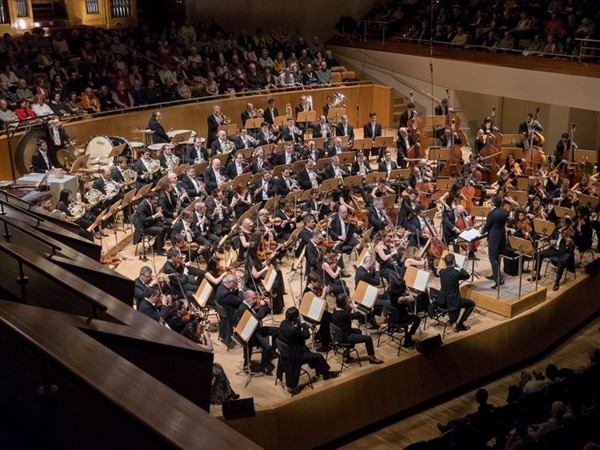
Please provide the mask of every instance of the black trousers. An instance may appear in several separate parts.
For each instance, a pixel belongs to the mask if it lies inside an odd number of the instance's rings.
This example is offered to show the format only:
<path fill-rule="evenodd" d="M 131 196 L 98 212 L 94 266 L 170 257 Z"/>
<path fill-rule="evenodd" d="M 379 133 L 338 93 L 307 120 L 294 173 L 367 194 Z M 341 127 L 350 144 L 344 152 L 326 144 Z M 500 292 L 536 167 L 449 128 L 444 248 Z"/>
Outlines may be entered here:
<path fill-rule="evenodd" d="M 461 317 L 458 321 L 457 325 L 463 325 L 466 321 L 474 309 L 475 304 L 472 300 L 461 297 L 459 307 L 453 311 L 449 312 L 450 323 L 456 323 L 461 309 L 465 309 Z"/>

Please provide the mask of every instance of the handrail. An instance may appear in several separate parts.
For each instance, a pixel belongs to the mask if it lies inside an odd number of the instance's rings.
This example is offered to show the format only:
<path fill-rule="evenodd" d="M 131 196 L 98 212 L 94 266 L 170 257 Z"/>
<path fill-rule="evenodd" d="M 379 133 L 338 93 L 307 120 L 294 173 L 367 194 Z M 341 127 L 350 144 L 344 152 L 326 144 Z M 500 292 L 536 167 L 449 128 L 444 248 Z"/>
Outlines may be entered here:
<path fill-rule="evenodd" d="M 600 58 L 600 55 L 594 55 L 594 51 L 600 51 L 600 46 L 588 46 L 583 44 L 592 43 L 600 44 L 600 40 L 596 39 L 586 38 L 575 38 L 576 41 L 580 41 L 579 50 L 579 55 L 578 59 L 580 63 L 583 58 Z M 584 49 L 593 51 L 592 53 L 584 53 Z"/>
<path fill-rule="evenodd" d="M 108 308 L 104 304 L 92 297 L 91 293 L 98 292 L 98 289 L 90 287 L 84 290 L 78 290 L 76 286 L 78 278 L 64 270 L 60 277 L 55 275 L 56 270 L 48 270 L 47 264 L 52 264 L 47 260 L 23 247 L 18 246 L 14 244 L 0 242 L 0 251 L 5 253 L 17 260 L 19 263 L 20 283 L 24 285 L 27 281 L 22 266 L 24 264 L 39 273 L 48 277 L 68 291 L 77 294 L 76 298 L 81 299 L 92 306 L 92 317 L 98 319 L 98 310 L 106 312 Z M 27 256 L 24 256 L 28 253 L 31 253 Z M 52 265 L 53 269 L 56 266 Z"/>
<path fill-rule="evenodd" d="M 12 226 L 23 233 L 48 246 L 52 248 L 52 255 L 55 255 L 57 251 L 60 252 L 63 248 L 51 242 L 45 237 L 39 233 L 22 226 L 17 219 L 11 218 L 10 219 L 4 215 L 0 215 L 0 221 L 4 222 L 5 226 L 5 230 L 7 233 L 6 242 L 10 242 L 10 237 L 8 234 L 8 226 Z"/>
<path fill-rule="evenodd" d="M 9 202 L 8 201 L 8 193 L 4 191 L 0 190 L 1 193 L 2 191 L 5 195 L 5 200 L 0 200 L 0 206 L 2 206 L 2 211 L 4 211 L 4 205 L 9 205 L 10 207 L 15 209 L 29 217 L 37 221 L 36 227 L 46 220 L 45 219 L 31 211 L 31 206 L 27 209 L 22 208 L 22 207 Z"/>

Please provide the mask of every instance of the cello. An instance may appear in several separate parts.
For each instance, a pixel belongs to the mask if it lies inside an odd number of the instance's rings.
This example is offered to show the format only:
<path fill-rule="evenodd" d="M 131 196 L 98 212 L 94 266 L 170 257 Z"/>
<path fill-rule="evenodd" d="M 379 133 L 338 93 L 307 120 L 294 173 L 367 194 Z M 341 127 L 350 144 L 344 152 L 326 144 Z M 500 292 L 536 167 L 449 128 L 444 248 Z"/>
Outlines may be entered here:
<path fill-rule="evenodd" d="M 458 217 L 456 222 L 456 226 L 461 232 L 465 230 L 473 227 L 473 223 L 468 213 L 465 210 L 462 215 Z M 470 244 L 462 243 L 460 245 L 463 250 L 469 252 L 477 250 L 480 244 L 480 240 L 476 240 L 476 241 Z"/>

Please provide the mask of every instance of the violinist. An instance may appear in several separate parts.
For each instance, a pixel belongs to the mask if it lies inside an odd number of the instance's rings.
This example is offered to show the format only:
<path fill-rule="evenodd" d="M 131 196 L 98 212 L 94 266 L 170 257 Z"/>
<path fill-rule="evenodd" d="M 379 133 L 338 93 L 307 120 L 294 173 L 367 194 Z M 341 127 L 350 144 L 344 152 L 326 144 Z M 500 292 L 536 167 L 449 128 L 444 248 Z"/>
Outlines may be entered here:
<path fill-rule="evenodd" d="M 395 234 L 384 231 L 381 231 L 376 234 L 376 239 L 377 243 L 374 248 L 375 258 L 380 268 L 380 276 L 385 279 L 390 283 L 399 284 L 400 280 L 404 273 L 404 270 L 400 270 L 398 266 L 401 257 L 400 238 Z"/>
<path fill-rule="evenodd" d="M 406 160 L 408 154 L 408 150 L 415 144 L 415 142 L 412 136 L 410 136 L 406 127 L 400 127 L 398 130 L 396 143 L 397 149 L 397 165 L 401 168 L 407 168 L 408 164 Z"/>
<path fill-rule="evenodd" d="M 541 200 L 538 196 L 534 196 L 531 201 L 531 205 L 528 205 L 526 211 L 528 220 L 532 220 L 536 218 L 546 220 L 548 220 L 548 215 L 543 206 Z"/>
<path fill-rule="evenodd" d="M 573 238 L 575 247 L 582 253 L 591 249 L 593 238 L 593 229 L 590 217 L 590 212 L 587 206 L 581 206 L 577 208 L 577 216 L 574 225 L 575 232 Z"/>
<path fill-rule="evenodd" d="M 504 166 L 500 168 L 499 172 L 497 173 L 498 177 L 502 177 L 502 170 L 506 170 L 513 184 L 516 178 L 524 172 L 521 166 L 521 162 L 516 160 L 514 154 L 510 153 L 507 157 L 506 161 Z"/>
<path fill-rule="evenodd" d="M 308 231 L 304 234 L 308 234 L 309 238 L 305 245 L 305 257 L 309 270 L 305 271 L 307 275 L 313 272 L 318 274 L 323 279 L 320 269 L 322 269 L 323 255 L 323 250 L 327 249 L 323 236 L 320 231 L 315 230 L 313 231 Z"/>
<path fill-rule="evenodd" d="M 372 206 L 369 210 L 368 219 L 369 217 L 369 226 L 373 228 L 374 232 L 380 232 L 385 230 L 387 226 L 395 227 L 396 223 L 393 223 L 391 219 L 383 207 L 383 201 L 380 199 L 373 199 Z"/>
<path fill-rule="evenodd" d="M 336 253 L 333 248 L 324 248 L 321 266 L 323 277 L 323 281 L 325 285 L 329 287 L 329 291 L 335 296 L 343 293 L 347 293 L 348 289 L 344 280 L 342 280 L 343 269 L 338 264 L 341 254 Z"/>
<path fill-rule="evenodd" d="M 398 218 L 397 223 L 401 225 L 404 229 L 410 229 L 410 225 L 412 221 L 415 216 L 415 211 L 417 204 L 418 192 L 410 187 L 407 191 L 407 195 L 403 197 L 400 205 L 400 209 L 398 213 Z"/>
<path fill-rule="evenodd" d="M 579 183 L 577 183 L 573 186 L 572 190 L 575 194 L 580 195 L 595 196 L 599 196 L 595 187 L 590 181 L 589 175 L 583 174 Z"/>
<path fill-rule="evenodd" d="M 351 223 L 347 223 L 348 215 L 348 208 L 344 205 L 340 205 L 338 209 L 338 214 L 334 216 L 330 223 L 328 232 L 330 237 L 335 241 L 339 242 L 339 245 L 334 249 L 339 253 L 350 254 L 359 243 L 356 237 L 357 227 Z M 343 258 L 341 258 L 339 263 L 343 263 Z"/>
<path fill-rule="evenodd" d="M 171 295 L 169 283 L 170 282 L 168 277 L 162 273 L 155 277 L 152 273 L 152 269 L 148 266 L 144 266 L 140 269 L 139 276 L 134 281 L 134 297 L 138 306 L 144 298 L 147 288 L 154 287 L 165 295 Z"/>
<path fill-rule="evenodd" d="M 533 231 L 533 227 L 529 218 L 528 218 L 525 210 L 521 208 L 518 208 L 514 210 L 513 218 L 508 220 L 507 225 L 507 229 L 508 233 L 516 237 L 533 241 L 535 233 Z"/>
<path fill-rule="evenodd" d="M 567 208 L 571 208 L 578 200 L 577 194 L 570 189 L 570 181 L 567 179 L 561 179 L 560 184 L 560 189 L 558 193 L 553 197 L 552 202 L 553 204 Z"/>
<path fill-rule="evenodd" d="M 549 196 L 550 200 L 554 198 L 558 194 L 560 190 L 560 169 L 558 168 L 555 160 L 551 160 L 548 164 L 548 170 L 546 178 L 545 189 Z"/>
<path fill-rule="evenodd" d="M 556 291 L 560 288 L 560 281 L 567 264 L 572 265 L 574 271 L 574 262 L 573 258 L 574 252 L 574 243 L 573 239 L 575 232 L 572 227 L 572 220 L 568 215 L 564 215 L 550 237 L 550 246 L 539 253 L 539 258 L 535 260 L 532 277 L 528 281 L 534 281 L 541 277 L 538 270 L 545 258 L 557 258 L 557 271 L 553 290 Z"/>
<path fill-rule="evenodd" d="M 172 247 L 167 253 L 167 259 L 162 268 L 162 273 L 169 277 L 171 289 L 175 296 L 187 298 L 191 302 L 195 302 L 194 295 L 200 283 L 197 278 L 204 272 L 192 266 L 191 261 L 185 261 L 186 257 L 179 249 Z"/>
<path fill-rule="evenodd" d="M 491 187 L 496 189 L 497 191 L 501 189 L 514 189 L 514 182 L 508 170 L 502 168 L 499 173 L 499 178 Z"/>
<path fill-rule="evenodd" d="M 315 339 L 315 343 L 320 344 L 314 349 L 318 351 L 326 352 L 330 345 L 331 339 L 330 324 L 332 320 L 332 313 L 325 309 L 321 318 L 320 325 L 314 337 Z M 314 294 L 317 298 L 325 299 L 329 292 L 329 287 L 323 283 L 320 275 L 315 272 L 308 273 L 307 284 L 304 290 L 303 294 L 310 292 Z"/>
<path fill-rule="evenodd" d="M 547 205 L 549 201 L 549 196 L 547 191 L 543 184 L 540 176 L 535 176 L 533 182 L 529 185 L 528 190 L 528 196 L 530 200 L 536 197 L 539 199 L 542 204 Z"/>
<path fill-rule="evenodd" d="M 259 247 L 263 245 L 260 237 L 255 235 L 251 240 L 250 245 L 247 249 L 245 257 L 244 285 L 258 291 L 264 290 L 262 282 L 268 271 L 273 258 L 277 252 L 266 258 L 261 259 L 259 256 Z M 284 286 L 282 273 L 279 269 L 275 268 L 276 272 L 276 278 L 271 291 L 273 312 L 275 314 L 282 314 L 284 307 Z"/>
<path fill-rule="evenodd" d="M 274 216 L 275 229 L 277 236 L 277 240 L 280 242 L 286 242 L 296 227 L 297 218 L 296 215 L 296 211 L 293 205 L 286 202 L 285 198 L 281 198 L 278 203 L 278 207 L 275 211 Z"/>
<path fill-rule="evenodd" d="M 414 246 L 409 246 L 404 252 L 402 256 L 400 261 L 404 266 L 404 270 L 408 267 L 415 267 L 426 270 L 429 266 L 427 259 L 424 258 L 419 255 L 420 251 L 418 247 Z"/>
<path fill-rule="evenodd" d="M 148 287 L 145 292 L 142 300 L 138 304 L 138 311 L 163 325 L 163 326 L 168 327 L 165 318 L 169 312 L 168 306 L 161 303 L 160 292 L 154 287 Z"/>

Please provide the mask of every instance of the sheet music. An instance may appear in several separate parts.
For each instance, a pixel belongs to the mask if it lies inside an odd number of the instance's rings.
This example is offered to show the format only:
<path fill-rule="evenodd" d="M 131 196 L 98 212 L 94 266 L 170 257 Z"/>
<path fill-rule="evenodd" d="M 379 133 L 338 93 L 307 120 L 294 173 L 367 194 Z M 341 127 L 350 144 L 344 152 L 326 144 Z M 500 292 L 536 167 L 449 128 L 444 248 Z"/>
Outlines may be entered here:
<path fill-rule="evenodd" d="M 462 231 L 459 235 L 460 238 L 468 242 L 471 242 L 481 236 L 478 229 L 474 228 L 473 228 Z"/>
<path fill-rule="evenodd" d="M 268 271 L 266 276 L 263 280 L 263 285 L 267 291 L 271 291 L 273 287 L 277 275 L 276 271 L 271 268 L 272 269 Z"/>
<path fill-rule="evenodd" d="M 416 290 L 423 292 L 427 290 L 427 285 L 429 278 L 429 274 L 427 271 L 419 270 L 418 269 L 415 279 L 413 287 Z"/>
<path fill-rule="evenodd" d="M 213 290 L 212 286 L 207 282 L 208 283 L 203 283 L 203 289 L 198 293 L 197 294 L 196 300 L 201 307 L 205 307 L 205 306 L 211 295 Z"/>
<path fill-rule="evenodd" d="M 244 342 L 248 342 L 257 326 L 258 326 L 258 321 L 253 315 L 249 315 L 248 322 L 247 320 L 246 324 L 239 334 L 242 339 Z"/>
<path fill-rule="evenodd" d="M 457 253 L 453 253 L 455 257 L 456 266 L 460 267 L 461 268 L 463 267 L 467 258 L 467 256 L 466 255 L 462 255 Z"/>
<path fill-rule="evenodd" d="M 360 303 L 364 306 L 370 309 L 373 308 L 374 305 L 378 295 L 378 291 L 377 287 L 372 286 L 368 285 L 365 291 L 364 297 Z"/>
<path fill-rule="evenodd" d="M 322 298 L 314 297 L 312 301 L 311 305 L 306 315 L 306 317 L 316 322 L 320 321 L 321 317 L 321 313 L 323 309 L 325 302 Z"/>

